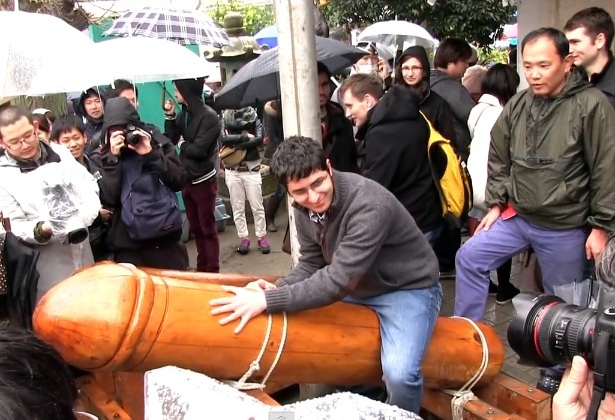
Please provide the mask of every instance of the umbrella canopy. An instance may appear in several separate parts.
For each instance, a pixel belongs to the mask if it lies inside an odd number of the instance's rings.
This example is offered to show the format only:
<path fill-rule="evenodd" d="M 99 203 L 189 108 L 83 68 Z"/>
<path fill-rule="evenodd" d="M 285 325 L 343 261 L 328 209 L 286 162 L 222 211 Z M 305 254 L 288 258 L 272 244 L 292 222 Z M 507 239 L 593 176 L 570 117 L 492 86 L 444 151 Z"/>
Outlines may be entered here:
<path fill-rule="evenodd" d="M 171 40 L 183 45 L 193 44 L 211 46 L 217 48 L 230 43 L 226 32 L 205 13 L 195 10 L 188 10 L 158 7 L 147 6 L 139 9 L 126 12 L 113 22 L 109 29 L 104 32 L 102 36 L 139 36 Z"/>
<path fill-rule="evenodd" d="M 380 44 L 376 42 L 366 41 L 361 41 L 356 44 L 358 48 L 369 51 L 372 45 L 375 49 L 377 53 L 378 57 L 388 61 L 394 59 L 394 54 L 392 50 L 388 47 L 384 45 Z"/>
<path fill-rule="evenodd" d="M 259 45 L 266 45 L 270 48 L 278 47 L 277 36 L 277 25 L 272 25 L 266 27 L 262 29 L 254 35 L 254 38 Z"/>
<path fill-rule="evenodd" d="M 217 95 L 214 104 L 215 108 L 220 110 L 227 109 L 237 109 L 276 99 L 280 97 L 278 47 L 265 52 L 259 57 L 243 66 L 229 81 Z M 334 74 L 353 65 L 358 59 L 365 55 L 365 51 L 336 40 L 328 38 L 316 37 L 316 52 L 317 60 L 321 62 Z"/>
<path fill-rule="evenodd" d="M 46 94 L 87 89 L 92 83 L 91 75 L 80 66 L 69 64 L 75 62 L 76 57 L 88 56 L 95 44 L 87 36 L 60 19 L 50 15 L 24 12 L 0 11 L 0 80 L 0 99 L 9 96 Z"/>
<path fill-rule="evenodd" d="M 100 58 L 99 63 L 94 70 L 98 73 L 100 78 L 97 85 L 106 85 L 117 79 L 127 79 L 135 83 L 141 83 L 201 77 L 209 75 L 210 67 L 205 60 L 185 47 L 173 42 L 160 39 L 141 37 L 128 37 L 108 40 L 96 44 L 95 56 Z M 151 56 L 153 50 L 158 58 Z"/>
<path fill-rule="evenodd" d="M 419 45 L 428 48 L 434 48 L 436 42 L 431 35 L 421 26 L 407 21 L 385 21 L 372 24 L 363 30 L 358 37 L 358 41 L 370 41 L 379 43 L 396 50 L 402 50 L 410 46 Z"/>

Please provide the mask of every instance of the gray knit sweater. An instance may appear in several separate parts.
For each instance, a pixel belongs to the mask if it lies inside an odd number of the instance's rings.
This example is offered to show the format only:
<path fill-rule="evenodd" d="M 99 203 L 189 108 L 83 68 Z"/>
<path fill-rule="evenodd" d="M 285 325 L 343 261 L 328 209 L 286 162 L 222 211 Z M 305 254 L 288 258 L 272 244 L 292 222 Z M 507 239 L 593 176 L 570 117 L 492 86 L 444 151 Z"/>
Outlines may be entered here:
<path fill-rule="evenodd" d="M 376 182 L 355 174 L 333 171 L 334 197 L 323 228 L 310 219 L 307 209 L 296 206 L 296 222 L 301 253 L 299 261 L 289 275 L 278 280 L 275 289 L 265 291 L 268 313 L 285 311 L 292 312 L 326 306 L 349 295 L 360 298 L 371 297 L 400 289 L 419 289 L 433 286 L 439 281 L 438 262 L 431 247 L 403 205 L 387 190 Z"/>

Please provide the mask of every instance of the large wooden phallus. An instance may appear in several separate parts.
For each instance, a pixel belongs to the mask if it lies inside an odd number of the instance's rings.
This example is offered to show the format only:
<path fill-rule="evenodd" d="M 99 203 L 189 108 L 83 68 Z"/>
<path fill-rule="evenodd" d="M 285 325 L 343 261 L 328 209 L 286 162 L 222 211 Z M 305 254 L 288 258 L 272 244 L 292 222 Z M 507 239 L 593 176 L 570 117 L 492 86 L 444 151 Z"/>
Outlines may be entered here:
<path fill-rule="evenodd" d="M 81 369 L 92 371 L 131 371 L 140 372 L 171 365 L 203 373 L 216 379 L 237 379 L 243 375 L 260 350 L 267 331 L 268 315 L 262 315 L 250 321 L 245 329 L 237 336 L 234 332 L 235 325 L 219 326 L 220 316 L 212 316 L 208 302 L 213 298 L 227 295 L 217 283 L 236 284 L 245 283 L 245 275 L 220 275 L 210 283 L 190 279 L 199 275 L 177 272 L 174 278 L 162 274 L 174 273 L 157 270 L 144 271 L 133 267 L 108 263 L 93 266 L 77 273 L 48 292 L 39 303 L 34 314 L 34 328 L 39 337 L 56 348 L 68 363 Z M 340 302 L 327 307 L 288 315 L 287 337 L 279 360 L 269 380 L 282 383 L 365 384 L 379 383 L 381 379 L 379 327 L 376 314 L 367 307 Z M 482 360 L 482 347 L 478 332 L 465 320 L 440 317 L 423 363 L 423 373 L 427 388 L 459 388 L 477 372 Z M 487 325 L 479 324 L 489 348 L 488 365 L 480 383 L 488 383 L 500 372 L 504 359 L 504 348 L 496 333 Z M 250 380 L 257 380 L 266 374 L 278 352 L 283 330 L 283 314 L 275 314 L 266 352 L 260 363 L 261 369 Z"/>

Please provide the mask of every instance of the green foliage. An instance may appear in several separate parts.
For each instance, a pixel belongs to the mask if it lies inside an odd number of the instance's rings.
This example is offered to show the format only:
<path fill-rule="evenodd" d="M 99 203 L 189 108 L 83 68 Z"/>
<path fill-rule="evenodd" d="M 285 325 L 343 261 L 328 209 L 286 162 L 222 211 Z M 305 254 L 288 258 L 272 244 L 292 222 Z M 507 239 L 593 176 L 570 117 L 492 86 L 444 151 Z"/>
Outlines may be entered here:
<path fill-rule="evenodd" d="M 478 53 L 479 63 L 497 63 L 508 64 L 508 51 L 492 48 L 490 49 L 486 48 L 479 48 Z"/>
<path fill-rule="evenodd" d="M 275 23 L 275 17 L 271 6 L 256 6 L 248 5 L 236 0 L 232 0 L 228 2 L 218 1 L 215 6 L 208 8 L 207 13 L 217 22 L 222 26 L 224 22 L 224 17 L 228 12 L 233 11 L 239 12 L 243 15 L 245 31 L 247 35 L 253 36 L 260 30 Z"/>
<path fill-rule="evenodd" d="M 425 24 L 432 29 L 436 38 L 453 37 L 463 38 L 473 43 L 483 46 L 489 45 L 502 34 L 502 26 L 510 21 L 514 15 L 515 7 L 503 6 L 501 0 L 439 0 L 434 6 L 430 6 L 426 0 L 332 0 L 323 9 L 331 25 L 357 24 L 363 25 L 386 20 L 403 19 L 419 24 Z"/>

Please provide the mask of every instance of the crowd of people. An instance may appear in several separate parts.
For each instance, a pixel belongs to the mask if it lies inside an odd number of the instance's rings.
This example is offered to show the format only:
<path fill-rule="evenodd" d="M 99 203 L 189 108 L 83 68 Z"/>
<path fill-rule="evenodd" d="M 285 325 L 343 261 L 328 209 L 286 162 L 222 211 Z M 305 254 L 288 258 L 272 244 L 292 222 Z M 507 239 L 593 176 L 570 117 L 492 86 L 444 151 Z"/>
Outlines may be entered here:
<path fill-rule="evenodd" d="M 419 411 L 422 394 L 421 360 L 429 342 L 442 300 L 441 280 L 456 278 L 455 315 L 482 321 L 488 294 L 495 293 L 497 302 L 504 305 L 520 292 L 511 282 L 511 258 L 531 248 L 543 272 L 543 290 L 577 304 L 578 284 L 585 281 L 615 228 L 615 196 L 611 184 L 615 174 L 615 90 L 615 65 L 611 49 L 615 35 L 613 20 L 602 8 L 587 8 L 572 16 L 562 31 L 551 27 L 533 30 L 522 40 L 520 68 L 530 87 L 518 93 L 520 78 L 512 65 L 480 66 L 468 42 L 453 37 L 441 40 L 432 64 L 425 49 L 415 45 L 402 52 L 390 70 L 372 45 L 365 46 L 365 53 L 338 89 L 332 87 L 330 70 L 317 62 L 322 138 L 322 147 L 309 138 L 283 136 L 281 100 L 270 101 L 261 111 L 250 107 L 218 113 L 203 102 L 204 78 L 175 80 L 175 100 L 166 101 L 164 131 L 139 119 L 138 87 L 119 79 L 106 92 L 94 87 L 82 93 L 69 114 L 57 118 L 45 109 L 28 110 L 14 105 L 0 108 L 0 208 L 18 239 L 39 251 L 37 299 L 77 269 L 105 259 L 157 268 L 188 270 L 191 266 L 181 237 L 182 221 L 176 195 L 180 192 L 198 253 L 194 270 L 214 273 L 220 270 L 218 233 L 214 214 L 219 173 L 223 171 L 239 241 L 237 252 L 248 254 L 251 244 L 245 212 L 248 200 L 254 220 L 254 232 L 260 253 L 272 251 L 266 232 L 278 230 L 274 217 L 287 193 L 293 198 L 301 257 L 292 271 L 273 284 L 258 280 L 244 288 L 226 288 L 234 294 L 211 302 L 213 314 L 229 313 L 220 323 L 240 320 L 237 334 L 251 318 L 263 312 L 298 312 L 342 300 L 372 307 L 379 316 L 382 341 L 382 363 L 387 402 L 413 412 Z M 462 226 L 445 222 L 428 148 L 430 125 L 449 141 L 472 175 L 474 205 L 467 216 L 468 241 L 462 246 Z M 278 191 L 264 201 L 261 187 L 264 158 L 279 181 Z M 497 270 L 497 286 L 489 276 Z"/>

